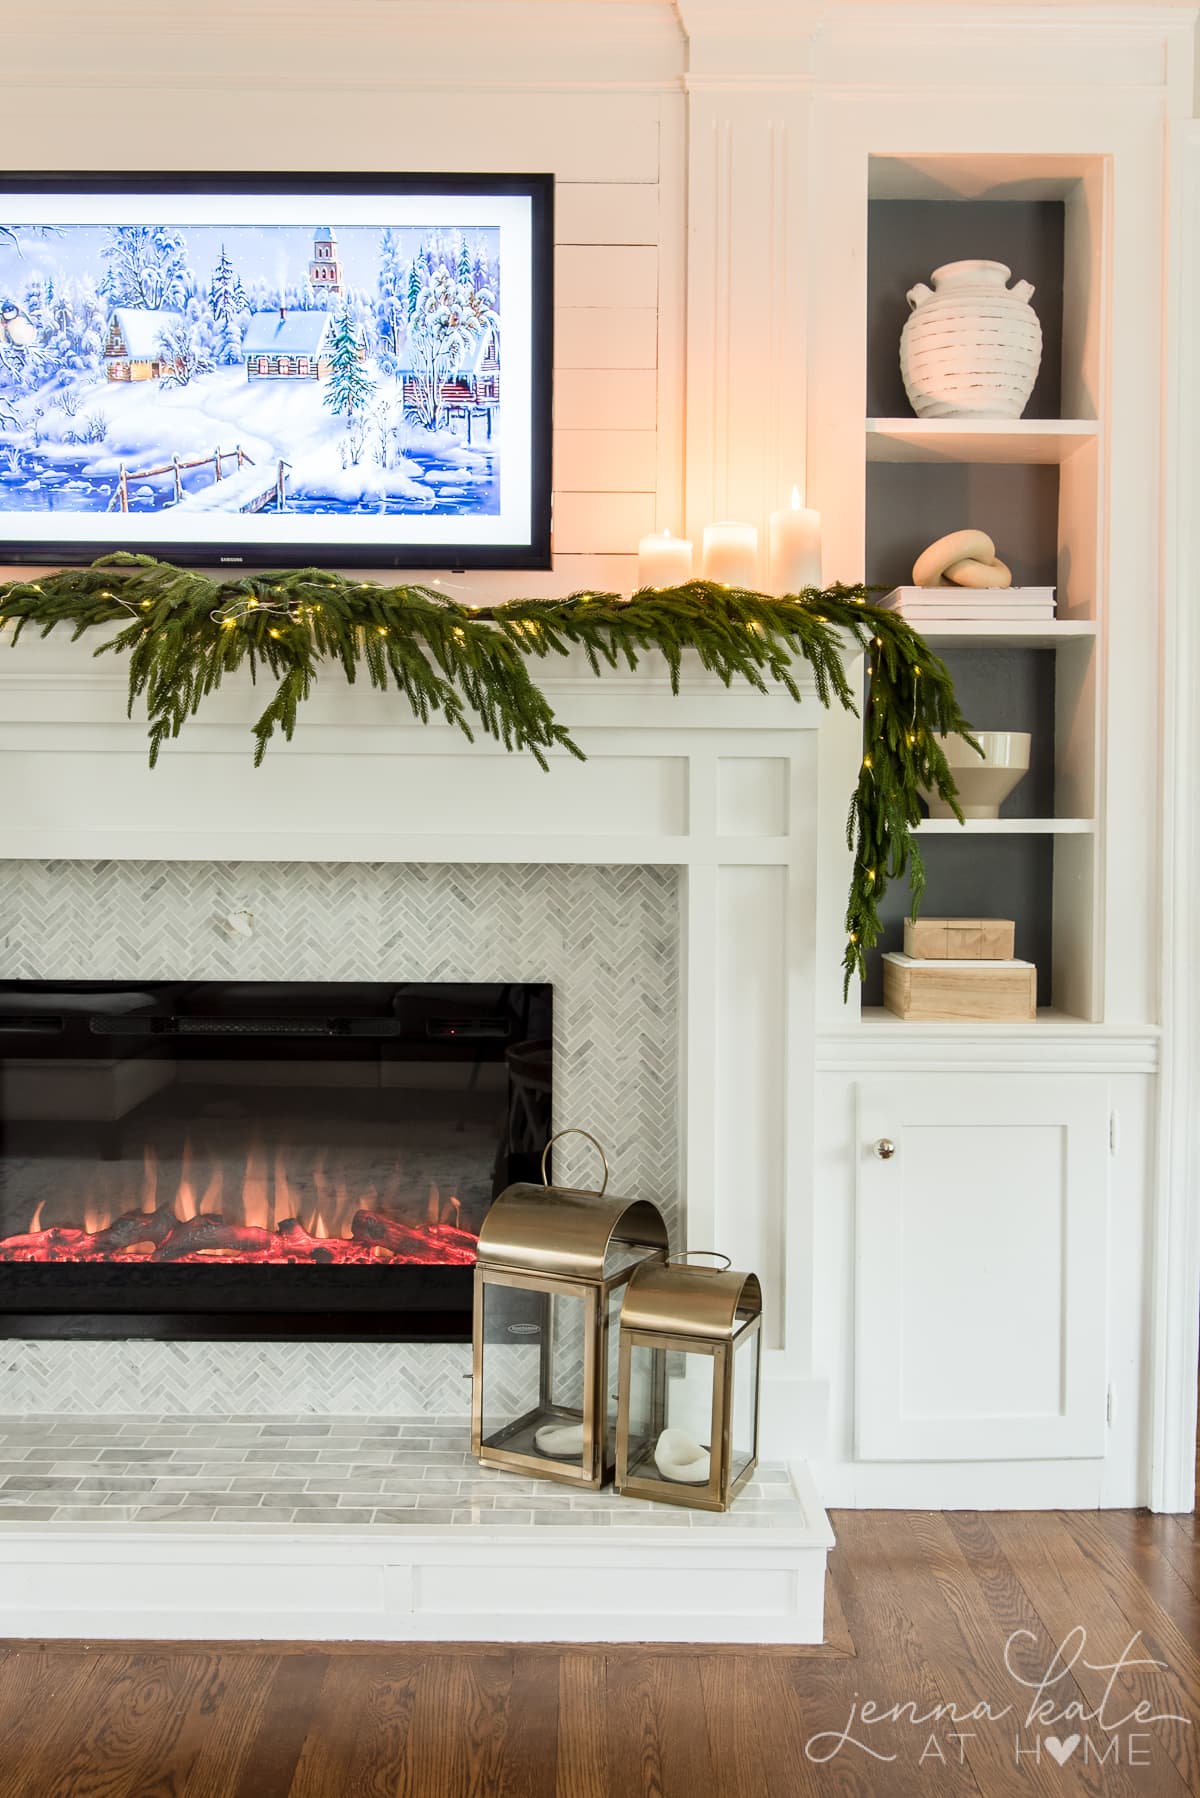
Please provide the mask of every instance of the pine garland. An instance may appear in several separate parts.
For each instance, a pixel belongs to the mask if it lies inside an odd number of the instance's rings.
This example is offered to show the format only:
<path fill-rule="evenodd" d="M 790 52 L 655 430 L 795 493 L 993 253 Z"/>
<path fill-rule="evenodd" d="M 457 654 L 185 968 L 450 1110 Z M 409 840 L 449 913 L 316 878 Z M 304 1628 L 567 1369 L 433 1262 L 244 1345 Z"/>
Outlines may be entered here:
<path fill-rule="evenodd" d="M 73 626 L 73 640 L 98 626 L 118 626 L 95 654 L 117 651 L 129 656 L 129 714 L 144 697 L 149 721 L 150 764 L 229 673 L 268 671 L 276 690 L 254 727 L 256 766 L 277 730 L 290 739 L 324 661 L 337 660 L 351 684 L 362 667 L 373 687 L 399 690 L 421 723 L 439 715 L 470 738 L 478 727 L 511 750 L 529 751 L 544 769 L 554 749 L 585 759 L 531 675 L 530 662 L 582 648 L 594 673 L 661 652 L 677 694 L 685 650 L 729 687 L 736 678 L 765 693 L 773 682 L 799 701 L 793 663 L 799 655 L 810 665 L 821 703 L 858 711 L 843 662 L 846 633 L 866 649 L 869 670 L 862 762 L 846 825 L 853 870 L 846 915 L 845 978 L 865 974 L 866 953 L 880 936 L 879 905 L 888 884 L 908 870 L 915 917 L 924 887 L 924 869 L 913 827 L 919 822 L 918 788 L 933 788 L 958 811 L 956 790 L 936 733 L 970 730 L 956 703 L 948 670 L 900 615 L 872 606 L 866 587 L 838 585 L 782 598 L 696 581 L 674 589 L 641 591 L 628 601 L 614 594 L 581 593 L 562 600 L 516 600 L 485 610 L 465 608 L 424 585 L 388 586 L 307 567 L 221 580 L 123 551 L 88 566 L 0 584 L 0 620 L 14 623 L 13 642 L 29 624 L 46 635 L 61 623 Z"/>

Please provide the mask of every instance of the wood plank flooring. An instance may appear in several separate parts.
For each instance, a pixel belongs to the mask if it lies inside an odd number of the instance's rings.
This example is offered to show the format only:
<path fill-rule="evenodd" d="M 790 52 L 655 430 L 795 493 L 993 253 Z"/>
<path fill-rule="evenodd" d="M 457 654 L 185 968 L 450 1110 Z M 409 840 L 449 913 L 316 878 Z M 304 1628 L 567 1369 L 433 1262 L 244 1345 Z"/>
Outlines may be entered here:
<path fill-rule="evenodd" d="M 845 1513 L 836 1514 L 826 1645 L 802 1650 L 728 1648 L 8 1643 L 0 1646 L 0 1798 L 640 1798 L 901 1798 L 964 1794 L 1174 1798 L 1200 1790 L 1200 1519 L 1128 1513 Z"/>

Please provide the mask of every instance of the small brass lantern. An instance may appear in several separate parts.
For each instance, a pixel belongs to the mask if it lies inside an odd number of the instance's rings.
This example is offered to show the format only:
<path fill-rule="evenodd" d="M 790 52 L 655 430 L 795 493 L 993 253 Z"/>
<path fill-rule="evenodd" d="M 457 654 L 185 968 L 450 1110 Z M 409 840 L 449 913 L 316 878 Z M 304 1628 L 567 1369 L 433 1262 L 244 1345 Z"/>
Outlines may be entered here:
<path fill-rule="evenodd" d="M 550 1141 L 541 1161 L 544 1181 L 549 1148 L 564 1135 L 583 1135 L 598 1150 L 605 1170 L 600 1191 L 515 1183 L 500 1194 L 487 1214 L 480 1233 L 474 1287 L 472 1449 L 483 1464 L 597 1489 L 613 1475 L 615 1459 L 618 1321 L 626 1284 L 639 1267 L 665 1264 L 668 1241 L 665 1221 L 653 1203 L 606 1196 L 609 1169 L 601 1146 L 585 1131 L 562 1131 Z"/>
<path fill-rule="evenodd" d="M 757 1465 L 761 1340 L 761 1291 L 757 1276 L 733 1270 L 724 1256 L 706 1257 L 724 1262 L 724 1267 L 691 1266 L 687 1258 L 638 1268 L 627 1286 L 621 1313 L 616 1488 L 621 1494 L 710 1511 L 726 1511 Z"/>

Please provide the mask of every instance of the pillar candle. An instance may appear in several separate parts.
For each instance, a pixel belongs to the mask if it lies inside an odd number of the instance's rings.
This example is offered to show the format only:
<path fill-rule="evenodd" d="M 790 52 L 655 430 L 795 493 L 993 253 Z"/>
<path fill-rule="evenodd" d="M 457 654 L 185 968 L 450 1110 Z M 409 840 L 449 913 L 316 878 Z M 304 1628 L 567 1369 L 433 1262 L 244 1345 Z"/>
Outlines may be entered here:
<path fill-rule="evenodd" d="M 669 531 L 641 538 L 638 546 L 638 588 L 666 588 L 680 585 L 692 579 L 692 542 L 685 538 L 675 539 Z"/>
<path fill-rule="evenodd" d="M 801 506 L 798 489 L 793 487 L 791 508 L 773 512 L 770 518 L 769 539 L 770 591 L 777 596 L 799 592 L 805 587 L 822 587 L 821 530 L 820 512 Z"/>
<path fill-rule="evenodd" d="M 705 526 L 703 544 L 703 573 L 705 579 L 722 584 L 755 590 L 758 579 L 758 532 L 754 526 L 738 522 L 724 521 Z"/>

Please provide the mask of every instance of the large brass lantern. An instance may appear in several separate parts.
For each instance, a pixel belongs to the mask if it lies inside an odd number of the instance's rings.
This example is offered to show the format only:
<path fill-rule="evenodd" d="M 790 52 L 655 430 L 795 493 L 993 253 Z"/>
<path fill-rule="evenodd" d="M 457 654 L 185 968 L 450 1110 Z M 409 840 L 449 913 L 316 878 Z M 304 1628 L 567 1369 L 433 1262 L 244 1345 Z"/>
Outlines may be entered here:
<path fill-rule="evenodd" d="M 621 1312 L 616 1488 L 623 1495 L 713 1511 L 725 1511 L 757 1465 L 761 1338 L 761 1291 L 757 1276 L 733 1270 L 725 1257 L 711 1256 L 726 1263 L 720 1268 L 687 1265 L 689 1259 L 639 1268 L 628 1283 Z"/>
<path fill-rule="evenodd" d="M 639 1266 L 666 1264 L 666 1223 L 653 1203 L 607 1196 L 608 1166 L 600 1145 L 584 1131 L 564 1132 L 588 1137 L 604 1161 L 604 1183 L 599 1191 L 515 1183 L 500 1194 L 486 1216 L 480 1234 L 474 1286 L 472 1445 L 482 1463 L 583 1487 L 600 1488 L 614 1471 L 619 1311 L 627 1283 Z"/>

